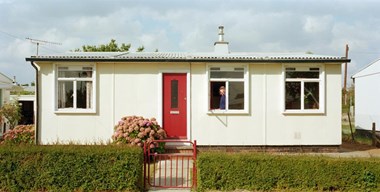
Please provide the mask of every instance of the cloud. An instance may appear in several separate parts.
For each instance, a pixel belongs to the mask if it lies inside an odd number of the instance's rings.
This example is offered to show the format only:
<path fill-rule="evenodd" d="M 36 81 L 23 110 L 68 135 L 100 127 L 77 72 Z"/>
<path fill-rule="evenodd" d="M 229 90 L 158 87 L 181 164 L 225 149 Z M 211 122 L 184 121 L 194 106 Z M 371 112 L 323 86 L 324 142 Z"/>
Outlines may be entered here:
<path fill-rule="evenodd" d="M 331 15 L 326 15 L 328 16 L 321 16 L 317 17 L 313 16 L 307 16 L 305 20 L 306 20 L 304 25 L 303 28 L 307 33 L 316 34 L 328 32 L 331 32 L 332 25 L 333 23 L 333 19 Z"/>

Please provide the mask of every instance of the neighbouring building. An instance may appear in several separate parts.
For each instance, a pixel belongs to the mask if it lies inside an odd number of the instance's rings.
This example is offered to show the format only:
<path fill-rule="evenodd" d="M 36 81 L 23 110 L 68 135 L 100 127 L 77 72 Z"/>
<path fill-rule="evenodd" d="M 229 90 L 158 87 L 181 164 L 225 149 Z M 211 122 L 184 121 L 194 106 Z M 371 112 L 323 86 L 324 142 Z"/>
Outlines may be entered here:
<path fill-rule="evenodd" d="M 355 128 L 361 130 L 372 130 L 372 123 L 376 123 L 376 130 L 380 131 L 380 102 L 377 97 L 380 93 L 380 89 L 376 87 L 380 84 L 380 60 L 376 60 L 375 62 L 371 63 L 362 69 L 352 76 L 353 81 L 354 79 L 355 91 Z"/>
<path fill-rule="evenodd" d="M 18 101 L 19 105 L 20 105 L 21 119 L 20 119 L 18 124 L 28 125 L 29 124 L 34 124 L 35 110 L 35 86 L 19 86 L 14 92 L 13 90 L 13 95 L 11 92 L 10 99 L 13 100 Z"/>
<path fill-rule="evenodd" d="M 8 102 L 10 99 L 10 91 L 13 86 L 13 80 L 5 75 L 1 73 L 0 74 L 0 107 L 2 107 L 4 103 Z M 1 116 L 0 125 L 0 138 L 5 132 L 7 127 L 6 123 L 6 119 L 3 119 Z"/>
<path fill-rule="evenodd" d="M 210 146 L 335 146 L 341 145 L 341 63 L 350 62 L 346 57 L 318 55 L 301 53 L 272 53 L 230 52 L 228 42 L 224 41 L 223 27 L 219 27 L 219 39 L 214 46 L 214 51 L 197 53 L 177 52 L 73 52 L 61 54 L 33 56 L 26 58 L 37 71 L 37 139 L 43 144 L 58 142 L 69 142 L 90 143 L 109 140 L 113 133 L 114 125 L 124 116 L 135 115 L 147 117 L 155 117 L 167 132 L 170 138 L 189 140 L 197 140 L 197 145 Z M 220 109 L 221 96 L 218 90 L 223 86 L 225 90 L 225 109 Z"/>

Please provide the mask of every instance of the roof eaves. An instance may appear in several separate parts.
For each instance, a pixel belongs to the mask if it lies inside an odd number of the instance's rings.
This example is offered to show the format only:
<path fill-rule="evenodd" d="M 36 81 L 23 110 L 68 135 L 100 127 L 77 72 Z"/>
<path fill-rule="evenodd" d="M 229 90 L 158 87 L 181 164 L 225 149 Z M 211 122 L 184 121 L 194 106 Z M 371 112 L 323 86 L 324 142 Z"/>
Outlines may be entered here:
<path fill-rule="evenodd" d="M 104 57 L 69 57 L 52 57 L 34 57 L 26 58 L 26 61 L 68 61 L 75 62 L 82 61 L 105 62 L 246 62 L 261 63 L 265 62 L 286 63 L 300 63 L 323 62 L 323 63 L 330 62 L 337 62 L 342 63 L 351 61 L 350 59 L 342 58 L 310 58 L 280 57 L 276 58 L 272 57 L 273 58 L 265 57 L 169 57 L 146 57 L 142 56 L 134 57 L 120 57 L 116 58 Z"/>

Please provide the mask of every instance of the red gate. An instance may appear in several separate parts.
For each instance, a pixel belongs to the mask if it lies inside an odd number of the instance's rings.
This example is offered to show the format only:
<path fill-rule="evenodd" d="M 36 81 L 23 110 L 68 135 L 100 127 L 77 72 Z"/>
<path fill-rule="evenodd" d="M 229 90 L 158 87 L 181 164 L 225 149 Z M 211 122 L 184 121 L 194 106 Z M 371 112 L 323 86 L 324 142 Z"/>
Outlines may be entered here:
<path fill-rule="evenodd" d="M 196 141 L 192 142 L 191 141 L 175 140 L 156 140 L 151 142 L 146 142 L 144 145 L 144 187 L 171 188 L 192 188 L 196 186 Z M 183 152 L 179 152 L 178 149 L 170 152 L 170 147 L 180 145 L 186 146 Z M 164 152 L 159 150 L 164 149 Z"/>

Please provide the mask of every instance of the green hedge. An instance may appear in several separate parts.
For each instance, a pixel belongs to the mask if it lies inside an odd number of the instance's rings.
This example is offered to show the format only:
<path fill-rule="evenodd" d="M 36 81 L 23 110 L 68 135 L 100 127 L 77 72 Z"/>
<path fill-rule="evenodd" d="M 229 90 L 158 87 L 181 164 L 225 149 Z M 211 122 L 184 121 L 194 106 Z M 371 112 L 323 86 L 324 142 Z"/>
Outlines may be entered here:
<path fill-rule="evenodd" d="M 0 146 L 0 191 L 140 191 L 142 188 L 142 176 L 143 156 L 141 148 L 121 146 Z"/>
<path fill-rule="evenodd" d="M 316 190 L 343 191 L 380 191 L 380 159 L 370 158 L 351 159 L 349 158 L 334 158 L 317 156 L 275 155 L 253 153 L 225 154 L 205 152 L 200 154 L 197 159 L 198 173 L 198 191 L 213 190 L 221 190 L 226 191 L 237 190 L 281 190 L 304 191 Z"/>

